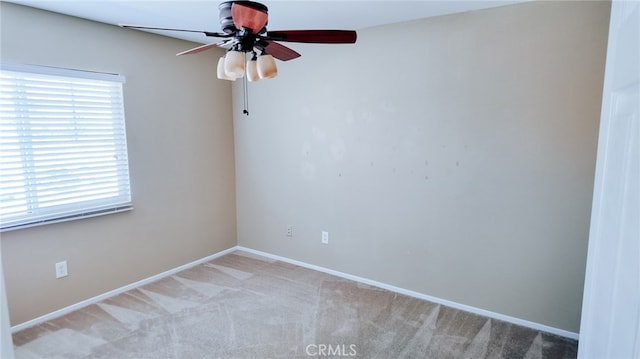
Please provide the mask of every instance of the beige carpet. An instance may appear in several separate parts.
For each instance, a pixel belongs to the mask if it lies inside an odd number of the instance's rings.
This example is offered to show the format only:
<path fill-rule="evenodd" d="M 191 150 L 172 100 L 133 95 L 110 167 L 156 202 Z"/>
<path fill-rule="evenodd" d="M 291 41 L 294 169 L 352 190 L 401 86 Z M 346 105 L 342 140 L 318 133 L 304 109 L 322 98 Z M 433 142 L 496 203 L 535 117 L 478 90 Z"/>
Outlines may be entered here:
<path fill-rule="evenodd" d="M 14 334 L 16 358 L 275 358 L 310 357 L 417 358 L 576 358 L 576 341 L 471 314 L 300 267 L 239 252 L 235 252 L 42 324 Z"/>

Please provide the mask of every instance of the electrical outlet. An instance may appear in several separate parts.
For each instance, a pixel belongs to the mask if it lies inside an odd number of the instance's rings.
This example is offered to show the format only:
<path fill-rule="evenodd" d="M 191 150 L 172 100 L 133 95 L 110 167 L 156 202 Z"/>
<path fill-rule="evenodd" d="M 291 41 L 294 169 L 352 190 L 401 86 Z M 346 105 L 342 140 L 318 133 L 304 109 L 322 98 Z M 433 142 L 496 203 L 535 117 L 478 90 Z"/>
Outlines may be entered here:
<path fill-rule="evenodd" d="M 60 278 L 68 276 L 67 261 L 62 261 L 55 264 L 56 272 L 56 278 Z"/>
<path fill-rule="evenodd" d="M 329 240 L 329 233 L 325 231 L 322 231 L 322 238 L 321 240 L 322 244 L 328 244 Z"/>
<path fill-rule="evenodd" d="M 293 227 L 292 225 L 288 225 L 287 228 L 287 234 L 286 232 L 287 237 L 293 237 Z"/>

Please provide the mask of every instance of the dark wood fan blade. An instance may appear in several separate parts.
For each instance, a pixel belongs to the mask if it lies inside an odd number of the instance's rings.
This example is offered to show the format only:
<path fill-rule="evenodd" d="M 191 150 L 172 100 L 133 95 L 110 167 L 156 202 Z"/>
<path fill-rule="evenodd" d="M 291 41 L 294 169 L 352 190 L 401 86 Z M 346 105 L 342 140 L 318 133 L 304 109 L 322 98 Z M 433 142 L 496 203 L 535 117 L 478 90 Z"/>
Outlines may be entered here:
<path fill-rule="evenodd" d="M 213 43 L 200 46 L 176 54 L 176 56 L 179 56 L 193 54 L 197 53 L 213 48 L 225 45 L 227 43 L 233 41 L 231 40 L 226 40 L 217 43 Z"/>
<path fill-rule="evenodd" d="M 301 56 L 300 54 L 290 48 L 273 41 L 267 40 L 265 41 L 269 44 L 265 46 L 266 53 L 270 54 L 274 57 L 282 61 L 286 61 L 294 59 Z"/>
<path fill-rule="evenodd" d="M 356 43 L 357 35 L 355 31 L 345 30 L 288 30 L 286 31 L 268 31 L 266 38 L 270 40 L 306 43 Z"/>
<path fill-rule="evenodd" d="M 265 11 L 244 5 L 241 3 L 233 3 L 231 11 L 233 21 L 236 28 L 239 29 L 246 28 L 251 30 L 255 34 L 259 33 L 266 24 L 267 23 L 268 15 Z"/>
<path fill-rule="evenodd" d="M 209 37 L 216 37 L 225 38 L 232 37 L 232 34 L 227 34 L 212 32 L 197 30 L 178 29 L 168 28 L 162 28 L 142 26 L 134 25 L 120 24 L 119 26 L 126 28 L 138 29 L 145 30 L 155 30 L 170 31 L 191 32 L 198 33 L 202 33 Z"/>

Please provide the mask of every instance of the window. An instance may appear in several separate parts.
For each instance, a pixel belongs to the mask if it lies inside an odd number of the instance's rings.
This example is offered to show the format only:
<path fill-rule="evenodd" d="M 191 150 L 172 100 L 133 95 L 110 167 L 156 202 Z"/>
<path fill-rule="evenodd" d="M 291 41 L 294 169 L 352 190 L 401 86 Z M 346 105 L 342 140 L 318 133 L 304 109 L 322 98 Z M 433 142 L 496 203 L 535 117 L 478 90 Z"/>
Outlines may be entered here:
<path fill-rule="evenodd" d="M 131 199 L 122 90 L 123 77 L 117 75 L 44 67 L 2 64 L 0 75 L 0 229 L 6 230 L 115 212 L 131 209 Z"/>

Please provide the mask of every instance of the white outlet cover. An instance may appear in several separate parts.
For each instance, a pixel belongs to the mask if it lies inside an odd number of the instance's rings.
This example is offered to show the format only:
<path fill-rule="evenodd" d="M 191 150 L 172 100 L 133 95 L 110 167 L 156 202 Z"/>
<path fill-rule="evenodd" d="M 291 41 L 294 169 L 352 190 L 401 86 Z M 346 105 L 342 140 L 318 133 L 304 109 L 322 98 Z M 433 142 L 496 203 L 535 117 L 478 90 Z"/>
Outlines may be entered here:
<path fill-rule="evenodd" d="M 329 238 L 329 233 L 325 231 L 322 231 L 322 243 L 324 244 L 328 244 Z"/>
<path fill-rule="evenodd" d="M 62 261 L 55 264 L 56 270 L 56 278 L 60 278 L 68 276 L 67 261 Z"/>

